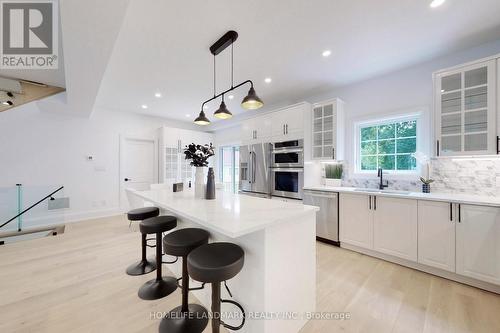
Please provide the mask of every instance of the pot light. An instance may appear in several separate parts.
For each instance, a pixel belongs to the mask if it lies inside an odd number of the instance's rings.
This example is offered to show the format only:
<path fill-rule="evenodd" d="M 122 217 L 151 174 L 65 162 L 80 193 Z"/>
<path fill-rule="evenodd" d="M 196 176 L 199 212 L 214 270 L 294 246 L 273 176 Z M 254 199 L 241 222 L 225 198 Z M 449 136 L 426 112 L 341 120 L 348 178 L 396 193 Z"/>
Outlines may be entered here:
<path fill-rule="evenodd" d="M 159 92 L 156 92 L 154 96 L 157 98 L 161 98 L 162 96 L 163 95 Z"/>
<path fill-rule="evenodd" d="M 208 105 L 204 105 L 203 108 L 203 110 L 208 110 L 209 108 L 209 106 Z"/>
<path fill-rule="evenodd" d="M 184 115 L 188 118 L 190 118 L 192 116 L 189 114 Z"/>
<path fill-rule="evenodd" d="M 229 94 L 228 99 L 232 100 L 234 97 L 234 95 L 230 95 Z"/>
<path fill-rule="evenodd" d="M 269 77 L 265 78 L 264 82 L 265 80 L 265 83 L 271 83 L 272 81 L 273 80 Z"/>
<path fill-rule="evenodd" d="M 434 0 L 430 3 L 430 7 L 432 8 L 436 8 L 444 4 L 446 0 Z"/>
<path fill-rule="evenodd" d="M 144 109 L 148 109 L 148 106 L 144 104 L 140 106 L 142 107 L 140 108 Z"/>
<path fill-rule="evenodd" d="M 326 50 L 322 52 L 322 56 L 325 57 L 329 57 L 331 55 L 331 51 L 330 50 Z"/>

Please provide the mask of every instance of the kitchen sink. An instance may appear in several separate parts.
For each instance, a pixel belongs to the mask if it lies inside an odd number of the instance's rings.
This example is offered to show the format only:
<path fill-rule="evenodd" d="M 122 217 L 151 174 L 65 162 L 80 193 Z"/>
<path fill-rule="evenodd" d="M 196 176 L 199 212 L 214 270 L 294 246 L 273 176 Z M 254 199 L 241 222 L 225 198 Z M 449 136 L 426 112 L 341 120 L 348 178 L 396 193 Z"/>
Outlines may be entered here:
<path fill-rule="evenodd" d="M 393 190 L 383 190 L 367 188 L 358 188 L 354 189 L 355 192 L 359 192 L 376 193 L 381 193 L 394 194 L 405 195 L 409 195 L 410 193 L 409 191 Z"/>

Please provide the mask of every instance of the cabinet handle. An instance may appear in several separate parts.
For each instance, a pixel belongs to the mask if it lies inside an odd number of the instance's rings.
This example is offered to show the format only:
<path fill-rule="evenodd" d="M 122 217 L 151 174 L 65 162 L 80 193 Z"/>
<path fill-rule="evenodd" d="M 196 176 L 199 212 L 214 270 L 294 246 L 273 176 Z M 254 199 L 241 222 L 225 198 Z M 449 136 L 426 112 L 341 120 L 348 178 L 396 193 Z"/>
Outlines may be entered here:
<path fill-rule="evenodd" d="M 371 194 L 369 197 L 369 210 L 373 209 L 372 208 L 372 203 Z"/>
<path fill-rule="evenodd" d="M 377 199 L 376 198 L 378 197 L 374 196 L 374 210 L 377 210 Z"/>
<path fill-rule="evenodd" d="M 440 142 L 438 139 L 436 142 L 436 152 L 437 156 L 440 156 Z"/>
<path fill-rule="evenodd" d="M 283 124 L 283 135 L 287 134 L 285 132 L 285 124 Z"/>
<path fill-rule="evenodd" d="M 285 124 L 286 132 L 287 135 L 288 133 L 288 124 Z"/>
<path fill-rule="evenodd" d="M 335 148 L 332 148 L 332 159 L 335 160 Z"/>
<path fill-rule="evenodd" d="M 500 136 L 497 136 L 496 144 L 496 148 L 497 154 L 500 154 Z"/>
<path fill-rule="evenodd" d="M 450 221 L 454 222 L 453 221 L 453 205 L 454 204 L 450 203 Z"/>
<path fill-rule="evenodd" d="M 461 222 L 461 204 L 458 205 L 458 211 L 459 209 L 458 214 L 458 220 L 460 224 Z"/>

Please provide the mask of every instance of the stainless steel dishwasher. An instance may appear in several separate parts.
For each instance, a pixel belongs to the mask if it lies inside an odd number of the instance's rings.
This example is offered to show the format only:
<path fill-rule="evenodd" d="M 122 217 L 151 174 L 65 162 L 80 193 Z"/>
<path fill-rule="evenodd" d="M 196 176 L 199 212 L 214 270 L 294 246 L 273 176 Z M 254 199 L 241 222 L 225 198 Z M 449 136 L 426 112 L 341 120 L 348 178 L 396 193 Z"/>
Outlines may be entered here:
<path fill-rule="evenodd" d="M 316 234 L 318 240 L 339 246 L 340 245 L 339 240 L 339 196 L 337 192 L 333 192 L 316 190 L 303 190 L 303 204 L 320 207 L 320 211 L 317 212 L 316 221 Z"/>

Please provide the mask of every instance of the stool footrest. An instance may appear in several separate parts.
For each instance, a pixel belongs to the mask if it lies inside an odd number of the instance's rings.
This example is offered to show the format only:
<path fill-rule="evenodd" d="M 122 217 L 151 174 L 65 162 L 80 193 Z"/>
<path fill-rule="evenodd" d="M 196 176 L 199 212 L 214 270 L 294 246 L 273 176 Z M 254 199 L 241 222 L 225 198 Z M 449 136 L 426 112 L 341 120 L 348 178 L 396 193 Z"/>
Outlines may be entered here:
<path fill-rule="evenodd" d="M 179 258 L 180 257 L 175 257 L 177 258 L 173 261 L 168 262 L 170 261 L 162 261 L 162 264 L 173 264 L 177 262 Z"/>
<path fill-rule="evenodd" d="M 202 283 L 202 285 L 200 287 L 188 288 L 188 291 L 199 290 L 200 290 L 204 289 L 206 283 Z M 183 279 L 182 278 L 182 277 L 177 279 L 177 284 L 178 288 L 182 289 L 182 285 L 178 282 Z"/>
<path fill-rule="evenodd" d="M 220 299 L 220 302 L 223 303 L 229 303 L 234 305 L 237 307 L 238 307 L 242 314 L 242 321 L 240 325 L 238 326 L 233 326 L 225 323 L 221 320 L 220 322 L 223 327 L 224 325 L 224 327 L 234 331 L 239 330 L 244 326 L 245 322 L 246 316 L 245 312 L 243 308 L 238 302 L 231 300 Z"/>

